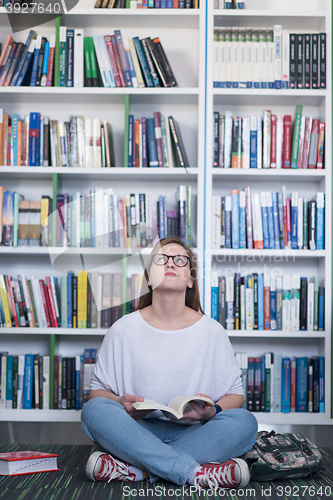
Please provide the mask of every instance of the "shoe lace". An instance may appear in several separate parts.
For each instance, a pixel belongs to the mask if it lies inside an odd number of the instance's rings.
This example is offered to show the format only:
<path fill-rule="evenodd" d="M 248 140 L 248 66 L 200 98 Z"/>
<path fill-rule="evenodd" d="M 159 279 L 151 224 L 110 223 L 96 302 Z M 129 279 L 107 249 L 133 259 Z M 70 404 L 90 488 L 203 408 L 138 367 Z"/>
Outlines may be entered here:
<path fill-rule="evenodd" d="M 100 478 L 103 479 L 107 477 L 108 477 L 108 482 L 109 482 L 116 479 L 124 479 L 128 474 L 128 467 L 123 463 L 111 457 L 111 459 L 109 460 L 102 460 L 103 466 L 103 470 L 100 474 Z"/>
<path fill-rule="evenodd" d="M 195 481 L 195 486 L 207 486 L 212 489 L 216 489 L 220 486 L 234 486 L 235 484 L 231 474 L 232 470 L 234 466 L 233 464 L 229 464 L 222 467 L 218 467 L 210 469 L 206 469 L 201 473 L 197 477 Z"/>

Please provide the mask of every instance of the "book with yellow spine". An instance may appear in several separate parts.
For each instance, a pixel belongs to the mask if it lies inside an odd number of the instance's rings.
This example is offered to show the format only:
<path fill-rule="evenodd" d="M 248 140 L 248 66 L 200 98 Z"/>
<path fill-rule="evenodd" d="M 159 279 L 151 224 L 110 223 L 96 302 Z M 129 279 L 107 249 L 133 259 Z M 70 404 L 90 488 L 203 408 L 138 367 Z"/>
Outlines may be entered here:
<path fill-rule="evenodd" d="M 77 295 L 78 299 L 77 312 L 78 310 L 77 317 L 78 328 L 87 328 L 87 271 L 79 271 L 78 276 L 78 290 Z"/>
<path fill-rule="evenodd" d="M 0 275 L 0 290 L 1 300 L 3 308 L 6 326 L 7 327 L 11 327 L 12 325 L 10 313 L 9 306 L 7 298 L 7 293 L 5 285 L 5 283 L 3 275 Z"/>

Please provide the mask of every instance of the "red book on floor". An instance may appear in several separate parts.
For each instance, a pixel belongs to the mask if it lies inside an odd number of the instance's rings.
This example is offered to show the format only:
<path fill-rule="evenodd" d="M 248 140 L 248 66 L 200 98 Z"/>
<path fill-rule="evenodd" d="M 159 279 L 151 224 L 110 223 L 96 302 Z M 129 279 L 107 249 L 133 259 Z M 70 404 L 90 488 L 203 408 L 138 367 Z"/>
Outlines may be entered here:
<path fill-rule="evenodd" d="M 6 475 L 10 476 L 52 471 L 60 469 L 57 466 L 57 460 L 58 454 L 47 453 L 35 451 L 17 451 L 19 452 L 0 453 L 0 475 Z"/>

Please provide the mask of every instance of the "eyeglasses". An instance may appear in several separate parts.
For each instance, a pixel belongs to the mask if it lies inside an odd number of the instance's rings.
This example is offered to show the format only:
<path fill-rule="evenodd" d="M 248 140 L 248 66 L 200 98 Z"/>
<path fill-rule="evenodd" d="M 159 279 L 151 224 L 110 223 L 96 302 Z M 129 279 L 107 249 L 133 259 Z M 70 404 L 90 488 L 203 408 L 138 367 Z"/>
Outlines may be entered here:
<path fill-rule="evenodd" d="M 185 267 L 190 260 L 191 259 L 187 256 L 183 255 L 173 255 L 159 254 L 155 254 L 153 257 L 153 262 L 157 265 L 161 266 L 166 264 L 169 260 L 169 258 L 171 258 L 174 264 L 178 267 Z"/>

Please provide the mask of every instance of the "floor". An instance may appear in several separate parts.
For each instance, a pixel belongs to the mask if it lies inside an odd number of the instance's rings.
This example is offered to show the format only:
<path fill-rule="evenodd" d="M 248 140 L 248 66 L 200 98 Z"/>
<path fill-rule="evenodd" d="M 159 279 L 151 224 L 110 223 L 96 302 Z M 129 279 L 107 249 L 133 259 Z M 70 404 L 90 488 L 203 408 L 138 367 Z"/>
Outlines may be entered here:
<path fill-rule="evenodd" d="M 205 498 L 240 500 L 253 498 L 257 499 L 284 500 L 321 500 L 333 498 L 333 448 L 321 448 L 323 460 L 326 470 L 318 474 L 314 478 L 283 481 L 261 482 L 250 482 L 246 488 L 235 490 L 203 490 L 195 492 L 188 486 L 184 488 L 165 481 L 160 481 L 153 484 L 146 481 L 134 483 L 115 482 L 111 483 L 92 482 L 86 478 L 84 470 L 87 459 L 94 448 L 89 445 L 29 445 L 8 444 L 0 446 L 0 452 L 26 450 L 36 450 L 55 453 L 59 453 L 58 464 L 60 471 L 11 477 L 0 476 L 0 500 L 119 500 L 143 498 L 158 500 L 173 498 L 199 500 Z"/>

